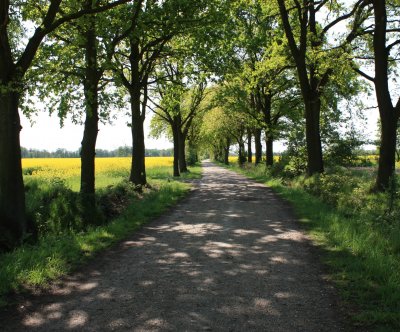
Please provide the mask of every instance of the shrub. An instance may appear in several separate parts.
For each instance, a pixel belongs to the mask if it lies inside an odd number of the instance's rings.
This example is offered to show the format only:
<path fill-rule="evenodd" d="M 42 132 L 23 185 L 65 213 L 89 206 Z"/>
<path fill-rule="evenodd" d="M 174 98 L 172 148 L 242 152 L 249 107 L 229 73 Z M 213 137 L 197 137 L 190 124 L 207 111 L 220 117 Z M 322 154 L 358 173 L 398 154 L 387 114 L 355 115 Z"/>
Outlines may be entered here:
<path fill-rule="evenodd" d="M 312 194 L 321 198 L 325 202 L 332 206 L 337 206 L 338 202 L 342 196 L 350 196 L 352 192 L 358 185 L 358 181 L 353 177 L 348 174 L 341 172 L 342 173 L 326 174 L 319 174 L 309 178 L 303 179 L 303 185 L 304 189 Z"/>
<path fill-rule="evenodd" d="M 64 180 L 55 178 L 48 182 L 33 180 L 29 181 L 26 187 L 27 213 L 29 217 L 33 219 L 40 235 L 48 233 L 57 234 L 72 231 L 79 231 L 84 228 L 84 224 L 81 215 L 82 210 L 78 193 L 74 192 L 66 186 Z"/>
<path fill-rule="evenodd" d="M 348 138 L 336 140 L 329 145 L 325 153 L 325 160 L 327 164 L 332 165 L 336 165 L 348 167 L 350 166 L 354 166 L 357 159 L 356 150 L 362 145 L 361 141 L 354 137 L 348 137 Z"/>
<path fill-rule="evenodd" d="M 288 179 L 292 179 L 306 172 L 306 161 L 303 156 L 299 155 L 292 155 L 288 153 L 283 153 L 279 160 L 269 167 L 269 172 L 272 177 L 280 177 Z"/>
<path fill-rule="evenodd" d="M 128 181 L 124 181 L 116 185 L 109 186 L 105 189 L 101 189 L 98 193 L 98 206 L 101 211 L 103 216 L 107 219 L 113 218 L 120 214 L 126 207 L 130 201 L 133 196 L 138 195 L 138 189 L 135 185 Z"/>

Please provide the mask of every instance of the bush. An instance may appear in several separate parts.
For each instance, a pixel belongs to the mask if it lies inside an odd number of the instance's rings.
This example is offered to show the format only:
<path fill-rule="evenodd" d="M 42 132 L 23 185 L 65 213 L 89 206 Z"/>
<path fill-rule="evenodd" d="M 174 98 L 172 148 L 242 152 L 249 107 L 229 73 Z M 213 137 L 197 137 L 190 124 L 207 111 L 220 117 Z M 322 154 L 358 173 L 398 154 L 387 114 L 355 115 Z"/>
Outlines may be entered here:
<path fill-rule="evenodd" d="M 320 174 L 300 180 L 304 189 L 315 196 L 320 197 L 323 201 L 332 206 L 337 206 L 339 201 L 343 197 L 349 197 L 357 186 L 358 182 L 355 178 L 350 175 L 343 172 L 338 173 L 330 174 Z"/>
<path fill-rule="evenodd" d="M 356 151 L 363 143 L 358 139 L 349 137 L 345 139 L 339 139 L 331 143 L 325 153 L 325 160 L 328 165 L 336 165 L 348 167 L 355 165 L 355 161 L 357 160 Z"/>
<path fill-rule="evenodd" d="M 50 182 L 37 180 L 28 180 L 26 187 L 26 195 L 27 215 L 34 223 L 40 236 L 48 234 L 59 235 L 64 233 L 85 231 L 91 225 L 98 226 L 119 215 L 128 204 L 136 191 L 136 187 L 128 182 L 124 182 L 114 186 L 110 186 L 97 192 L 92 205 L 88 204 L 90 197 L 83 196 L 67 187 L 64 180 L 54 178 Z"/>
<path fill-rule="evenodd" d="M 82 208 L 78 193 L 74 192 L 66 186 L 64 181 L 60 179 L 55 178 L 47 183 L 34 180 L 29 181 L 26 187 L 27 213 L 29 218 L 33 219 L 38 231 L 39 235 L 50 233 L 55 234 L 59 234 L 72 231 L 81 231 L 85 227 L 82 217 Z"/>
<path fill-rule="evenodd" d="M 119 215 L 126 207 L 130 201 L 133 196 L 138 195 L 138 189 L 135 185 L 128 181 L 124 181 L 116 185 L 110 186 L 98 192 L 98 206 L 102 214 L 106 219 L 110 219 L 115 217 Z"/>
<path fill-rule="evenodd" d="M 188 150 L 187 161 L 188 166 L 194 166 L 199 161 L 198 154 L 197 150 L 193 148 L 189 148 Z"/>

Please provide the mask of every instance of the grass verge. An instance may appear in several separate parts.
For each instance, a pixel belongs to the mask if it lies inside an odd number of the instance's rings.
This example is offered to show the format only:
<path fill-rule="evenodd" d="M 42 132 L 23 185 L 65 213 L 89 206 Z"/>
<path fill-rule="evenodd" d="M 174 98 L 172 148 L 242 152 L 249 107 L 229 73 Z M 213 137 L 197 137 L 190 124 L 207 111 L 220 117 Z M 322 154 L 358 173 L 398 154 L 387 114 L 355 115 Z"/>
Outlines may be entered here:
<path fill-rule="evenodd" d="M 299 219 L 317 245 L 321 248 L 323 262 L 328 266 L 331 278 L 336 285 L 347 308 L 354 325 L 374 331 L 400 331 L 400 224 L 395 225 L 388 234 L 388 226 L 380 221 L 372 223 L 362 217 L 352 216 L 351 217 L 324 203 L 318 198 L 297 187 L 284 186 L 279 179 L 272 178 L 266 173 L 253 168 L 243 169 L 236 166 L 230 166 L 229 168 L 267 185 L 292 204 Z"/>
<path fill-rule="evenodd" d="M 167 208 L 173 205 L 188 192 L 190 188 L 188 184 L 172 180 L 166 181 L 155 180 L 151 181 L 152 189 L 146 193 L 139 199 L 134 199 L 127 209 L 116 219 L 104 226 L 90 228 L 85 233 L 70 233 L 44 236 L 34 245 L 23 245 L 12 252 L 0 255 L 0 306 L 7 305 L 7 294 L 23 291 L 27 287 L 38 287 L 45 286 L 48 282 L 68 273 L 87 260 L 96 253 L 112 245 L 126 237 L 143 224 L 162 214 Z M 201 174 L 200 169 L 191 172 L 192 176 Z"/>

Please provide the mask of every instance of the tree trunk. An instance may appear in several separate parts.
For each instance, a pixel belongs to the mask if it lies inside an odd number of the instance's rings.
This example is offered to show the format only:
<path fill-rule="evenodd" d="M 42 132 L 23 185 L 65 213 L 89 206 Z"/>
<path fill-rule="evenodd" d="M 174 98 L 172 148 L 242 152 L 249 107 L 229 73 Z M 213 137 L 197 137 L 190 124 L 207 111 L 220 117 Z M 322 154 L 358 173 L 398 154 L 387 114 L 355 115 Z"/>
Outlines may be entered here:
<path fill-rule="evenodd" d="M 397 129 L 397 120 L 394 119 L 391 121 L 386 118 L 381 117 L 381 138 L 379 156 L 378 172 L 376 182 L 376 189 L 379 191 L 384 191 L 390 189 L 390 179 L 394 176 L 395 172 L 396 139 Z M 394 114 L 394 110 L 390 110 L 392 114 Z"/>
<path fill-rule="evenodd" d="M 0 249 L 10 249 L 19 243 L 28 230 L 25 208 L 25 196 L 22 172 L 20 140 L 20 133 L 21 127 L 18 109 L 20 95 L 16 92 L 8 91 L 7 84 L 0 85 L 0 184 Z"/>
<path fill-rule="evenodd" d="M 97 66 L 97 57 L 96 34 L 94 17 L 90 17 L 89 27 L 86 33 L 85 48 L 85 52 L 86 70 L 84 82 L 84 87 L 86 115 L 84 127 L 84 132 L 81 147 L 81 185 L 80 190 L 83 200 L 85 222 L 92 223 L 96 222 L 94 212 L 96 207 L 95 196 L 95 168 L 96 144 L 98 132 L 98 123 L 99 119 L 98 110 L 98 85 L 100 77 Z M 92 0 L 87 3 L 88 8 L 91 8 Z"/>
<path fill-rule="evenodd" d="M 181 128 L 178 130 L 179 140 L 178 138 L 179 150 L 179 165 L 180 171 L 181 173 L 188 172 L 187 164 L 186 159 L 186 151 L 185 153 L 186 146 L 186 142 L 185 135 L 182 133 Z"/>
<path fill-rule="evenodd" d="M 321 104 L 320 95 L 324 87 L 329 81 L 330 68 L 324 73 L 318 73 L 318 63 L 307 63 L 307 44 L 311 42 L 311 47 L 318 47 L 322 41 L 317 39 L 317 26 L 315 16 L 315 5 L 314 1 L 310 2 L 307 10 L 309 15 L 300 15 L 298 18 L 301 24 L 300 29 L 299 46 L 294 38 L 294 32 L 290 24 L 288 11 L 284 0 L 278 0 L 280 14 L 290 50 L 296 65 L 301 91 L 305 107 L 306 134 L 308 161 L 307 170 L 308 175 L 312 175 L 318 173 L 322 173 L 324 170 L 322 154 L 322 147 L 320 135 L 320 114 Z"/>
<path fill-rule="evenodd" d="M 140 55 L 139 42 L 134 35 L 130 40 L 131 53 L 130 57 L 131 69 L 131 84 L 129 88 L 131 108 L 131 122 L 132 144 L 132 158 L 130 176 L 129 180 L 137 186 L 143 186 L 147 184 L 145 166 L 145 154 L 144 131 L 143 125 L 144 119 L 144 114 L 142 114 L 141 91 L 143 84 L 147 84 L 147 82 L 141 82 L 140 69 Z M 144 96 L 145 99 L 148 96 Z"/>
<path fill-rule="evenodd" d="M 261 133 L 261 129 L 257 129 L 256 128 L 254 137 L 255 141 L 255 163 L 256 165 L 260 163 L 261 163 L 262 157 L 262 152 Z"/>
<path fill-rule="evenodd" d="M 129 180 L 134 184 L 138 186 L 143 186 L 147 184 L 145 166 L 145 152 L 144 135 L 143 120 L 141 114 L 140 87 L 134 87 L 131 92 L 131 103 L 132 121 L 131 125 L 132 139 L 132 160 L 131 167 L 130 176 Z"/>
<path fill-rule="evenodd" d="M 179 130 L 176 123 L 174 122 L 170 125 L 172 126 L 173 140 L 173 152 L 174 156 L 173 163 L 173 175 L 174 177 L 178 177 L 180 176 L 179 163 Z"/>
<path fill-rule="evenodd" d="M 273 139 L 274 141 L 273 134 L 273 130 L 275 126 L 272 119 L 272 96 L 268 94 L 264 96 L 264 107 L 263 112 L 264 116 L 264 120 L 266 127 L 265 133 L 266 141 L 266 165 L 268 166 L 272 166 L 273 164 Z"/>
<path fill-rule="evenodd" d="M 375 66 L 375 81 L 374 81 L 380 116 L 381 122 L 381 136 L 378 171 L 375 188 L 378 191 L 384 191 L 390 189 L 390 181 L 395 173 L 395 161 L 396 149 L 397 129 L 400 107 L 400 100 L 396 107 L 393 106 L 388 83 L 388 64 L 389 52 L 386 46 L 387 15 L 386 12 L 386 1 L 382 0 L 374 0 L 373 3 L 375 18 L 374 48 Z"/>
<path fill-rule="evenodd" d="M 223 161 L 225 165 L 229 165 L 229 158 L 230 144 L 231 146 L 230 141 L 230 139 L 226 139 L 226 145 L 224 147 L 224 159 Z"/>
<path fill-rule="evenodd" d="M 274 162 L 273 155 L 273 144 L 274 140 L 272 134 L 270 134 L 266 133 L 266 165 L 268 166 L 272 166 Z"/>
<path fill-rule="evenodd" d="M 95 155 L 96 143 L 98 132 L 98 122 L 97 103 L 89 103 L 93 105 L 90 105 L 87 101 L 87 106 L 85 123 L 84 128 L 84 133 L 81 145 L 81 183 L 80 192 L 83 194 L 95 194 Z"/>
<path fill-rule="evenodd" d="M 25 208 L 25 194 L 23 180 L 21 160 L 20 133 L 21 128 L 20 119 L 18 111 L 20 98 L 19 92 L 22 88 L 22 80 L 23 72 L 17 72 L 13 59 L 7 28 L 9 21 L 9 11 L 10 1 L 1 2 L 0 9 L 0 117 L 0 251 L 10 249 L 17 245 L 24 237 L 30 226 L 33 231 L 33 225 L 28 225 Z M 22 78 L 17 78 L 18 73 Z"/>
<path fill-rule="evenodd" d="M 96 221 L 92 217 L 96 207 L 95 194 L 95 169 L 96 143 L 98 132 L 98 115 L 97 102 L 86 100 L 86 115 L 83 138 L 81 145 L 81 182 L 80 191 L 84 208 L 84 218 L 86 223 L 90 224 Z"/>
<path fill-rule="evenodd" d="M 239 144 L 239 155 L 238 157 L 239 165 L 244 165 L 242 164 L 246 161 L 245 150 L 245 145 L 243 141 L 240 141 Z"/>
<path fill-rule="evenodd" d="M 307 155 L 308 159 L 307 170 L 308 175 L 310 176 L 317 173 L 323 173 L 324 170 L 322 152 L 322 147 L 320 133 L 320 114 L 321 102 L 319 97 L 311 98 L 306 97 L 305 102 L 306 133 Z"/>
<path fill-rule="evenodd" d="M 248 163 L 252 163 L 253 158 L 252 147 L 252 134 L 250 129 L 248 129 L 247 132 L 247 161 Z"/>

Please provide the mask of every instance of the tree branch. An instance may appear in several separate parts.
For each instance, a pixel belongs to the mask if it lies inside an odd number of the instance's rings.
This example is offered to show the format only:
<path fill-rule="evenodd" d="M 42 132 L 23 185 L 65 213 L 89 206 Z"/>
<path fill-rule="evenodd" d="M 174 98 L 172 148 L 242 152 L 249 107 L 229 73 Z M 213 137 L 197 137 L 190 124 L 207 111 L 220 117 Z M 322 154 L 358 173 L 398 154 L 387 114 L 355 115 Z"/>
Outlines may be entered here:
<path fill-rule="evenodd" d="M 375 78 L 372 77 L 367 74 L 354 66 L 351 66 L 352 69 L 360 75 L 366 79 L 372 82 L 375 82 Z"/>

